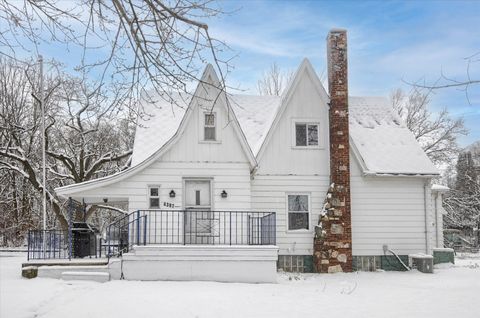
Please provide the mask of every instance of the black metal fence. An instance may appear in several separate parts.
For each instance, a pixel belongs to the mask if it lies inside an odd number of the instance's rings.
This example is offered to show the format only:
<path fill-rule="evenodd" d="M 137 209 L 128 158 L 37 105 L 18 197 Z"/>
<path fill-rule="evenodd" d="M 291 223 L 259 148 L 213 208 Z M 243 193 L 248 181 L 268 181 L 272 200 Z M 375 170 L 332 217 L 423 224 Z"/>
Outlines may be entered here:
<path fill-rule="evenodd" d="M 69 259 L 77 257 L 110 257 L 127 252 L 134 245 L 161 244 L 192 245 L 276 245 L 276 212 L 195 210 L 140 210 L 121 217 L 107 227 L 105 240 L 96 235 L 91 235 L 90 247 L 86 248 L 78 244 L 85 244 L 83 234 L 77 245 L 75 232 L 56 230 L 33 230 L 28 232 L 28 259 Z M 76 253 L 76 245 L 83 247 Z M 89 251 L 87 256 L 85 251 Z"/>
<path fill-rule="evenodd" d="M 96 235 L 92 235 L 88 242 L 75 242 L 75 235 L 69 236 L 69 231 L 57 230 L 29 230 L 27 238 L 27 256 L 28 260 L 37 259 L 68 259 L 82 257 L 96 258 L 107 257 L 107 246 L 102 239 Z M 80 244 L 89 244 L 87 253 L 83 248 L 82 253 L 78 253 L 79 248 L 75 246 Z"/>
<path fill-rule="evenodd" d="M 140 210 L 123 217 L 108 226 L 105 241 L 108 256 L 117 255 L 128 251 L 132 245 L 165 244 L 190 245 L 196 244 L 209 245 L 276 245 L 276 212 L 230 211 L 195 210 Z"/>

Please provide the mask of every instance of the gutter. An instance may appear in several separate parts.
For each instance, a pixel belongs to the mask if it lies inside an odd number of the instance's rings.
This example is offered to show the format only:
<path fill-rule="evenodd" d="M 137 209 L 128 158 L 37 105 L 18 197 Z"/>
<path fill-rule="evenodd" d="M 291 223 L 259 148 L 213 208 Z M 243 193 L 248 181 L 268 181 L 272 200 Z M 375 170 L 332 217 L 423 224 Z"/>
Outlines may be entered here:
<path fill-rule="evenodd" d="M 418 173 L 418 174 L 398 173 L 379 173 L 372 171 L 368 170 L 364 170 L 363 172 L 363 176 L 368 177 L 409 177 L 420 178 L 418 177 L 425 178 L 434 178 L 439 176 L 439 174 L 422 174 Z"/>

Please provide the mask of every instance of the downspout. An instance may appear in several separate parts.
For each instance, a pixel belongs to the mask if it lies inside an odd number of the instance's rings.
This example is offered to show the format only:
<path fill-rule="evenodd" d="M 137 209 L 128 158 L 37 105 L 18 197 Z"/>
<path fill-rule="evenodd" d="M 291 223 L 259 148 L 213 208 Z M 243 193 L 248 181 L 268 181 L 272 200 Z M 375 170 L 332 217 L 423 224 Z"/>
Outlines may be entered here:
<path fill-rule="evenodd" d="M 429 252 L 429 244 L 428 225 L 428 204 L 427 199 L 428 201 L 427 194 L 427 187 L 431 186 L 430 185 L 430 182 L 425 182 L 424 187 L 424 208 L 425 228 L 425 253 L 428 254 Z"/>

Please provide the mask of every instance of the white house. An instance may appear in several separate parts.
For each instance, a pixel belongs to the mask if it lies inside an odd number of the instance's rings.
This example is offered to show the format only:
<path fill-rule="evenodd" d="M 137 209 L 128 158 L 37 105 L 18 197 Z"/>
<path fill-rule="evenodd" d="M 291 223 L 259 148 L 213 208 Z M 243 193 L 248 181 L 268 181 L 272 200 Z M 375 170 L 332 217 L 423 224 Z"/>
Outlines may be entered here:
<path fill-rule="evenodd" d="M 277 267 L 295 271 L 348 271 L 354 269 L 391 268 L 395 262 L 384 254 L 384 245 L 401 257 L 420 252 L 431 254 L 434 247 L 443 247 L 441 216 L 438 210 L 438 190 L 432 198 L 431 179 L 439 173 L 384 97 L 347 97 L 346 31 L 333 29 L 328 37 L 330 95 L 326 91 L 309 61 L 305 58 L 282 96 L 227 95 L 219 89 L 219 80 L 212 66 L 207 66 L 193 96 L 175 95 L 172 103 L 160 97 L 155 104 L 145 105 L 148 118 L 139 118 L 135 139 L 131 167 L 119 173 L 99 179 L 55 189 L 58 195 L 89 203 L 127 201 L 130 214 L 109 235 L 119 237 L 123 228 L 128 230 L 129 253 L 122 255 L 125 276 L 141 279 L 206 279 L 248 281 L 273 281 Z M 346 119 L 348 127 L 341 131 L 336 115 Z M 330 202 L 332 190 L 344 193 L 339 200 Z M 341 186 L 333 181 L 332 170 L 345 183 Z M 345 110 L 338 110 L 334 103 L 340 103 Z M 317 227 L 322 216 L 323 228 Z M 345 55 L 335 57 L 335 50 Z M 338 136 L 345 142 L 334 142 Z"/>

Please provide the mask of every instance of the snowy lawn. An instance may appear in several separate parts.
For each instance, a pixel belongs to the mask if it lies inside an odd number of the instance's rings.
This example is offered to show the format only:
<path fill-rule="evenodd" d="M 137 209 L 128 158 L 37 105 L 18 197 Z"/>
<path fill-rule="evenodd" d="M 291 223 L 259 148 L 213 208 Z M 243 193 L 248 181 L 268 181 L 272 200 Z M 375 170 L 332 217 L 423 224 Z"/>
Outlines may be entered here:
<path fill-rule="evenodd" d="M 469 255 L 463 259 L 457 258 L 455 267 L 439 266 L 433 275 L 416 272 L 391 272 L 335 274 L 279 274 L 278 284 L 240 284 L 205 282 L 161 282 L 115 281 L 103 283 L 71 281 L 39 278 L 29 280 L 23 279 L 20 274 L 21 262 L 25 260 L 25 255 L 17 253 L 0 253 L 0 318 L 38 317 L 101 318 L 116 317 L 243 317 L 384 317 L 480 317 L 480 255 Z"/>

